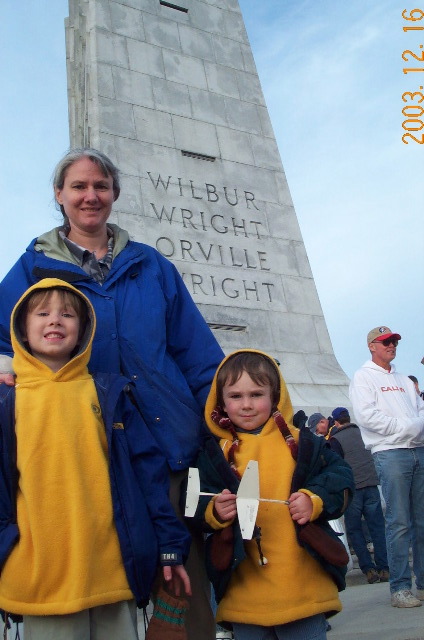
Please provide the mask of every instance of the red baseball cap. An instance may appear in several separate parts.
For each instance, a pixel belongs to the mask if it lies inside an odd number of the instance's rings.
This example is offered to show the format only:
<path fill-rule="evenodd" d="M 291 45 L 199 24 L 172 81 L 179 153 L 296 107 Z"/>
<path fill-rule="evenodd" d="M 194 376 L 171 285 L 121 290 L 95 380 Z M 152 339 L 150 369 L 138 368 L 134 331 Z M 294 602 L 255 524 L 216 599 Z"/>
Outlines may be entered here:
<path fill-rule="evenodd" d="M 375 328 L 368 333 L 367 340 L 367 345 L 374 341 L 381 341 L 386 339 L 392 337 L 398 340 L 401 340 L 401 336 L 397 333 L 393 333 L 387 326 L 381 326 Z"/>

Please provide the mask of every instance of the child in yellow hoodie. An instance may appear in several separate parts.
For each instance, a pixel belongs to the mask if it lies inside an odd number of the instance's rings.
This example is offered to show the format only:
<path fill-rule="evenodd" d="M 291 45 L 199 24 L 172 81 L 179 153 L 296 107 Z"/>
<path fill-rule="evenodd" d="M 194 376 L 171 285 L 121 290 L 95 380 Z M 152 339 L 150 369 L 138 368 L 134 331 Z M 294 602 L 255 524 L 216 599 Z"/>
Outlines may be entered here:
<path fill-rule="evenodd" d="M 299 430 L 292 425 L 293 410 L 287 389 L 275 360 L 266 354 L 255 350 L 242 350 L 225 358 L 215 376 L 205 408 L 206 422 L 213 435 L 219 439 L 219 449 L 214 438 L 206 437 L 198 459 L 202 491 L 218 494 L 211 499 L 202 496 L 196 517 L 204 521 L 212 533 L 207 539 L 207 566 L 218 604 L 217 622 L 227 628 L 232 628 L 236 640 L 301 640 L 326 638 L 326 618 L 342 609 L 337 590 L 344 589 L 345 553 L 340 551 L 342 558 L 328 559 L 327 550 L 318 544 L 322 536 L 333 544 L 334 534 L 327 520 L 339 517 L 346 507 L 354 488 L 352 470 L 342 459 L 331 451 L 324 439 L 316 437 L 306 428 Z M 271 501 L 259 503 L 254 540 L 242 540 L 237 518 L 236 497 L 238 482 L 250 460 L 258 461 L 260 481 L 260 496 Z M 314 532 L 307 543 L 302 537 L 302 530 Z M 229 464 L 223 466 L 221 450 Z"/>
<path fill-rule="evenodd" d="M 88 299 L 71 285 L 56 279 L 44 279 L 29 289 L 16 304 L 10 321 L 17 387 L 0 386 L 0 609 L 24 616 L 25 636 L 34 640 L 50 638 L 89 640 L 138 640 L 136 606 L 146 606 L 158 565 L 163 565 L 164 581 L 190 594 L 190 582 L 182 563 L 188 554 L 189 537 L 185 528 L 178 520 L 168 500 L 167 464 L 131 400 L 130 383 L 119 375 L 90 374 L 87 369 L 95 327 L 94 309 Z"/>

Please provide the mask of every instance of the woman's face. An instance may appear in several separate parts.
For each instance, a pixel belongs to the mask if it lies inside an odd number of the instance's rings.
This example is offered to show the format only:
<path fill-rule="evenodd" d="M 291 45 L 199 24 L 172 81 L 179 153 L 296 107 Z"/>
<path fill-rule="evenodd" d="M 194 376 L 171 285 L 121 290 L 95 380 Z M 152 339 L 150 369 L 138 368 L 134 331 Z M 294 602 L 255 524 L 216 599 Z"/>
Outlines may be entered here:
<path fill-rule="evenodd" d="M 72 164 L 66 171 L 63 188 L 56 188 L 55 192 L 57 202 L 62 205 L 68 218 L 72 230 L 88 233 L 95 233 L 106 228 L 106 222 L 111 212 L 112 206 L 115 199 L 113 188 L 113 180 L 111 176 L 104 176 L 99 167 L 87 157 L 83 157 Z"/>

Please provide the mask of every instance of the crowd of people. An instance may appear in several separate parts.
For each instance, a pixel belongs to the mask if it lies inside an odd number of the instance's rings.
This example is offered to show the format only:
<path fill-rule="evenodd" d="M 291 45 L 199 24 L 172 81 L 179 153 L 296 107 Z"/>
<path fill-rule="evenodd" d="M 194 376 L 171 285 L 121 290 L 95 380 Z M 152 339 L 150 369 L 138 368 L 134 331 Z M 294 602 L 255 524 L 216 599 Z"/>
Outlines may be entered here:
<path fill-rule="evenodd" d="M 348 537 L 368 582 L 389 582 L 393 607 L 416 607 L 424 600 L 423 544 L 424 404 L 411 379 L 396 372 L 392 364 L 400 336 L 381 326 L 369 332 L 367 342 L 372 358 L 352 378 L 350 397 L 357 426 L 344 406 L 335 408 L 329 419 L 319 413 L 294 415 L 288 389 L 273 356 L 251 348 L 225 356 L 190 296 L 174 266 L 150 246 L 130 240 L 127 232 L 107 220 L 120 193 L 119 171 L 108 157 L 94 149 L 73 149 L 58 162 L 53 179 L 54 197 L 64 219 L 60 226 L 34 239 L 0 284 L 0 605 L 5 623 L 23 618 L 27 635 L 33 639 L 138 640 L 136 607 L 145 607 L 150 597 L 155 603 L 146 638 L 212 639 L 229 636 L 239 640 L 325 639 L 330 618 L 342 609 L 338 593 L 344 589 L 348 554 L 328 522 L 344 516 Z M 253 536 L 246 536 L 237 496 L 250 461 L 258 461 L 260 496 L 255 508 Z M 201 493 L 194 519 L 184 518 L 188 467 L 198 467 Z M 412 544 L 416 590 L 413 594 L 408 555 Z M 373 543 L 373 557 L 367 547 L 367 534 Z M 386 505 L 383 516 L 379 485 Z"/>

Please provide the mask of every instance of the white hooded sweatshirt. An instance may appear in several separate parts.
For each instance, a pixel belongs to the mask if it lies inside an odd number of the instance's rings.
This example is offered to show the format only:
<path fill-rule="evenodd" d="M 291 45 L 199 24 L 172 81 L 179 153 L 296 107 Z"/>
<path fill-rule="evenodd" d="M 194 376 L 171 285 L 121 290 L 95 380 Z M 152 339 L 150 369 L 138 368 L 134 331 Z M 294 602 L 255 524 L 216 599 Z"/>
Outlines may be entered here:
<path fill-rule="evenodd" d="M 424 401 L 419 397 L 411 380 L 405 375 L 396 372 L 393 364 L 389 372 L 376 364 L 372 360 L 368 360 L 354 375 L 350 384 L 349 395 L 357 423 L 360 428 L 363 440 L 367 449 L 373 453 L 387 449 L 420 447 L 424 446 Z"/>

